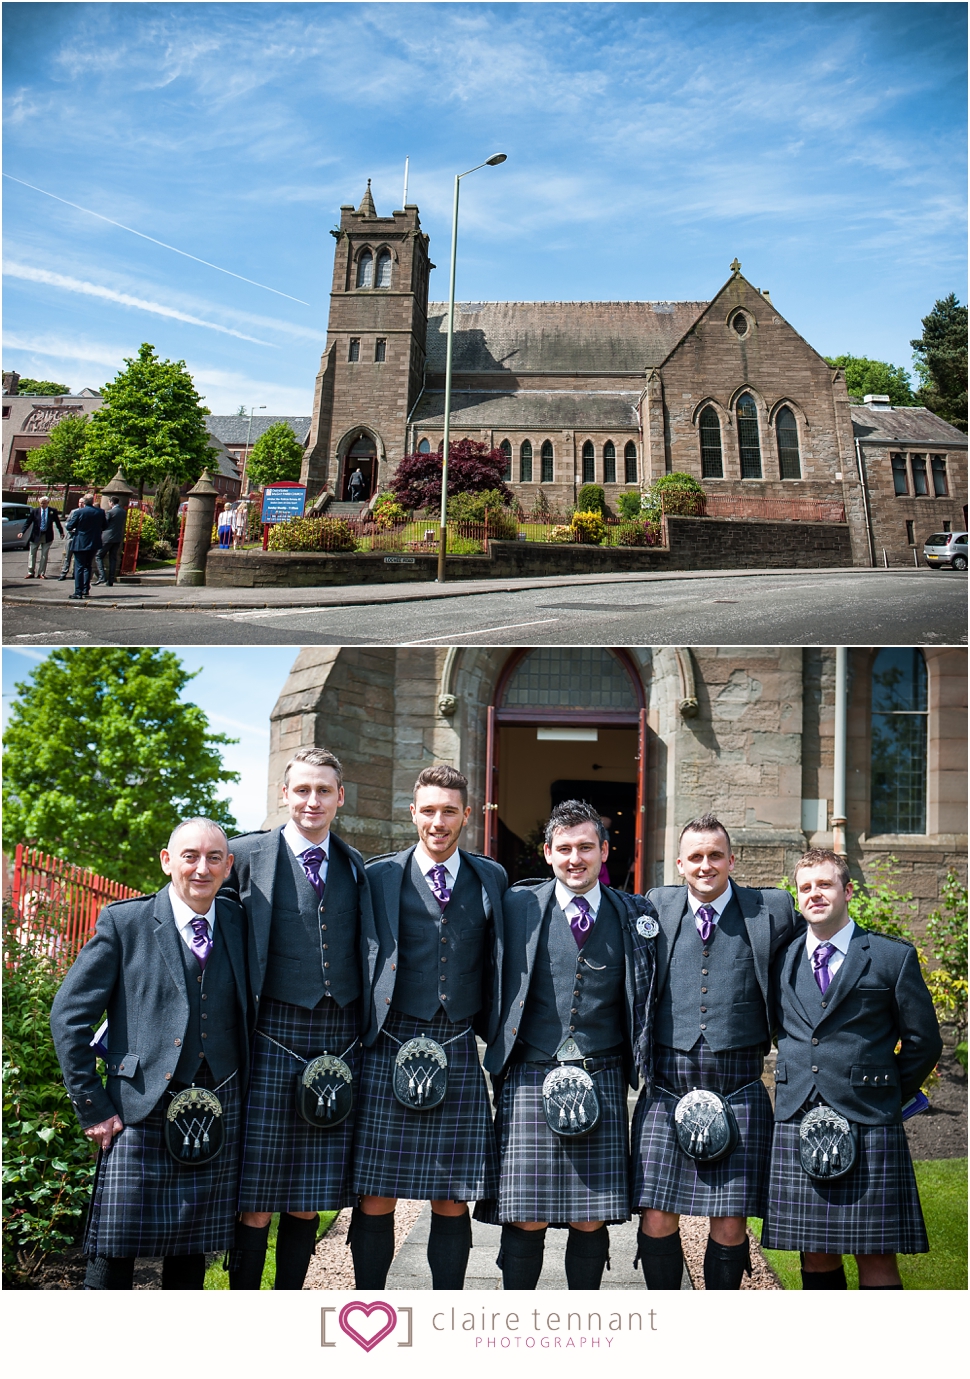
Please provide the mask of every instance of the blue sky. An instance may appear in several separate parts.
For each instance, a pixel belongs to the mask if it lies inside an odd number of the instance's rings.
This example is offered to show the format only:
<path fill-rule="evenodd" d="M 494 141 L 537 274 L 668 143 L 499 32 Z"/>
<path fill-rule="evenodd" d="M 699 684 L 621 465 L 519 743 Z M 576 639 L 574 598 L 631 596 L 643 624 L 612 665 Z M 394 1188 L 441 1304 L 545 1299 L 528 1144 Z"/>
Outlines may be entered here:
<path fill-rule="evenodd" d="M 369 176 L 381 215 L 400 205 L 405 155 L 411 159 L 410 194 L 431 237 L 433 298 L 445 297 L 453 175 L 501 149 L 510 159 L 463 182 L 458 291 L 459 299 L 707 299 L 720 287 L 736 254 L 753 285 L 769 289 L 778 308 L 822 353 L 866 353 L 910 368 L 910 341 L 935 299 L 953 290 L 966 301 L 966 7 L 962 4 L 9 4 L 5 4 L 5 173 L 222 268 L 208 267 L 5 178 L 5 368 L 79 386 L 100 386 L 147 339 L 166 357 L 185 358 L 213 412 L 266 403 L 270 412 L 307 413 L 325 334 L 335 225 L 341 202 L 359 202 Z"/>
<path fill-rule="evenodd" d="M 270 713 L 300 648 L 270 646 L 257 648 L 214 647 L 210 648 L 173 648 L 187 670 L 200 672 L 182 692 L 182 700 L 200 706 L 209 718 L 211 730 L 240 740 L 222 749 L 225 766 L 240 773 L 240 782 L 224 787 L 223 798 L 229 798 L 239 829 L 260 829 L 266 816 Z M 2 654 L 3 725 L 5 729 L 17 683 L 27 681 L 31 672 L 54 648 L 16 648 L 4 647 Z"/>

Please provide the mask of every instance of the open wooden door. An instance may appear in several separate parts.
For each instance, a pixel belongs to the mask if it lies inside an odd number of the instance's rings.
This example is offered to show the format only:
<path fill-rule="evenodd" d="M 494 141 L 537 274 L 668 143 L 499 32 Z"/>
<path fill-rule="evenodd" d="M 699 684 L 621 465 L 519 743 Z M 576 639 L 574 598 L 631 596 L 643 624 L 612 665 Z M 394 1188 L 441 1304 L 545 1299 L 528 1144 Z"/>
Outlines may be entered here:
<path fill-rule="evenodd" d="M 487 857 L 497 858 L 498 820 L 496 710 L 493 705 L 487 708 L 485 787 L 483 852 Z"/>
<path fill-rule="evenodd" d="M 634 891 L 642 895 L 646 889 L 646 842 L 647 820 L 646 797 L 647 762 L 647 709 L 640 709 L 637 764 L 637 793 L 636 832 L 634 862 Z"/>

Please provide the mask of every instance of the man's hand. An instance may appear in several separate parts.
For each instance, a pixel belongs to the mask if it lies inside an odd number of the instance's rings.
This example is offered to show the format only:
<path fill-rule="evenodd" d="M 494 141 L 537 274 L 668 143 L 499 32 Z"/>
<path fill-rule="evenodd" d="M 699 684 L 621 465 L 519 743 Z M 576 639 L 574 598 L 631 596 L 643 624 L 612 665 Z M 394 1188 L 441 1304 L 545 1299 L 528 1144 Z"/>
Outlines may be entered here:
<path fill-rule="evenodd" d="M 124 1125 L 118 1116 L 114 1115 L 110 1119 L 92 1126 L 84 1130 L 84 1135 L 91 1140 L 102 1150 L 107 1150 L 115 1136 L 123 1131 Z"/>

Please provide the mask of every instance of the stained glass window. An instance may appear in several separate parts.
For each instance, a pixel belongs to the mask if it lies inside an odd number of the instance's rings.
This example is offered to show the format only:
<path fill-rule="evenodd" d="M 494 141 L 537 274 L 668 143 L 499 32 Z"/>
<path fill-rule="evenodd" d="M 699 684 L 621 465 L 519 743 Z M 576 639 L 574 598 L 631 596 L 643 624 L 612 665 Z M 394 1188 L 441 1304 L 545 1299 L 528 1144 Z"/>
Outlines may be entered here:
<path fill-rule="evenodd" d="M 520 450 L 520 482 L 532 482 L 533 460 L 533 450 L 531 442 L 527 440 L 522 443 Z M 510 465 L 509 472 L 508 478 L 511 478 L 511 467 Z"/>
<path fill-rule="evenodd" d="M 918 648 L 883 648 L 873 663 L 871 707 L 871 811 L 870 832 L 874 834 L 926 834 L 927 728 L 928 709 L 926 664 L 922 653 Z"/>
<path fill-rule="evenodd" d="M 801 479 L 800 462 L 797 426 L 795 416 L 789 407 L 782 407 L 777 415 L 776 426 L 781 479 Z"/>
<path fill-rule="evenodd" d="M 604 462 L 604 483 L 616 483 L 616 452 L 614 443 L 611 440 L 605 443 L 603 452 Z"/>
<path fill-rule="evenodd" d="M 548 440 L 543 442 L 541 450 L 541 482 L 546 483 L 552 483 L 554 480 L 554 454 L 552 442 Z"/>
<path fill-rule="evenodd" d="M 639 706 L 628 672 L 611 651 L 601 647 L 576 648 L 550 647 L 538 648 L 527 655 L 512 674 L 501 707 L 535 707 L 604 708 L 636 711 Z"/>
<path fill-rule="evenodd" d="M 592 441 L 587 441 L 583 444 L 582 451 L 582 483 L 595 483 L 595 453 Z"/>
<path fill-rule="evenodd" d="M 625 469 L 625 482 L 629 484 L 637 482 L 637 450 L 635 442 L 631 441 L 626 444 L 624 453 Z"/>
<path fill-rule="evenodd" d="M 723 478 L 723 463 L 720 426 L 717 413 L 713 407 L 708 406 L 703 409 L 700 418 L 700 434 L 702 469 L 702 478 Z"/>
<path fill-rule="evenodd" d="M 741 478 L 762 478 L 760 442 L 757 407 L 753 397 L 749 394 L 742 394 L 737 403 L 738 436 L 741 464 Z"/>

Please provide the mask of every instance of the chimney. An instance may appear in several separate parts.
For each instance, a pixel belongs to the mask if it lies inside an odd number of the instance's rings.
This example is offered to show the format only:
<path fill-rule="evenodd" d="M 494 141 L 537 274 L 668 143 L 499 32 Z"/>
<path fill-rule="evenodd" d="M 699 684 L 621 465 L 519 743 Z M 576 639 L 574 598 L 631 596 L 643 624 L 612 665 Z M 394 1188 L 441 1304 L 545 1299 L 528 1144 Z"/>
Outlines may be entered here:
<path fill-rule="evenodd" d="M 15 372 L 4 372 L 2 376 L 2 390 L 4 396 L 15 396 L 18 392 L 19 382 L 21 376 Z"/>
<path fill-rule="evenodd" d="M 864 405 L 868 406 L 871 410 L 892 410 L 890 399 L 888 395 L 868 394 L 864 396 Z"/>

